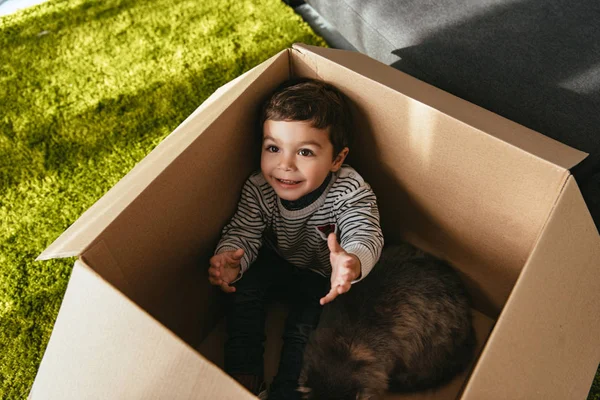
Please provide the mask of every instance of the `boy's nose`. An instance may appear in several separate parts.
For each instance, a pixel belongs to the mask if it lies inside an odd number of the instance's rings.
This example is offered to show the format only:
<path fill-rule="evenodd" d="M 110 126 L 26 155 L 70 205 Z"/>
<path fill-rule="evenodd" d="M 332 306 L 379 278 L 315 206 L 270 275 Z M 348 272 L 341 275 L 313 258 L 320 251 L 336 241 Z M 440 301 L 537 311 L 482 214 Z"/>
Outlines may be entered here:
<path fill-rule="evenodd" d="M 294 165 L 293 158 L 288 156 L 282 156 L 280 160 L 279 167 L 284 170 L 289 171 L 294 169 Z"/>

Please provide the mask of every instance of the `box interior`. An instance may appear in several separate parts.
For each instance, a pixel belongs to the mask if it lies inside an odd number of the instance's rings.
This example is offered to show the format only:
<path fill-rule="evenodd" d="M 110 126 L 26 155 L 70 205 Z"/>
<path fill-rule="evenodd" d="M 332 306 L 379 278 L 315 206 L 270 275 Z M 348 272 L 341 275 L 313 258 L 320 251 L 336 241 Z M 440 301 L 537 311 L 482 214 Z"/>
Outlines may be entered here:
<path fill-rule="evenodd" d="M 231 104 L 118 215 L 82 254 L 84 261 L 107 281 L 207 358 L 218 365 L 222 325 L 221 303 L 223 294 L 207 282 L 208 263 L 223 227 L 235 210 L 243 182 L 258 167 L 259 137 L 256 120 L 259 105 L 273 88 L 291 76 L 312 76 L 331 82 L 345 92 L 353 103 L 357 139 L 347 161 L 362 174 L 377 194 L 386 244 L 405 240 L 450 262 L 462 276 L 473 298 L 480 350 L 484 344 L 536 242 L 568 172 L 475 127 L 407 93 L 430 90 L 417 80 L 387 79 L 384 69 L 380 83 L 324 58 L 310 57 L 296 49 L 281 53 Z M 273 375 L 278 351 L 277 329 L 285 312 L 276 308 L 270 315 L 267 372 Z M 436 398 L 455 398 L 464 381 L 464 375 L 451 383 L 447 393 L 430 395 Z M 178 133 L 194 135 L 198 127 L 191 121 Z"/>

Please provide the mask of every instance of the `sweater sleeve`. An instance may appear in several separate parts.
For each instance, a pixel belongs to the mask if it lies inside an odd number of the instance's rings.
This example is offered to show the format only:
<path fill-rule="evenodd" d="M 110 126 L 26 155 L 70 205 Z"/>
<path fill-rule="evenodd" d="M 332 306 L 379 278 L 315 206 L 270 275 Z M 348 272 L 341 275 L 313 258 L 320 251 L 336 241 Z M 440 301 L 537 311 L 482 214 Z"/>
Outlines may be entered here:
<path fill-rule="evenodd" d="M 338 229 L 341 247 L 347 252 L 356 255 L 361 263 L 361 276 L 355 282 L 365 278 L 379 259 L 384 242 L 382 231 L 380 225 L 380 220 L 376 197 L 369 185 L 365 183 L 356 190 L 343 196 L 338 201 L 337 213 Z"/>
<path fill-rule="evenodd" d="M 264 213 L 261 207 L 261 189 L 249 178 L 244 185 L 238 207 L 230 222 L 223 228 L 221 238 L 215 250 L 215 254 L 240 248 L 244 249 L 244 254 L 240 262 L 240 275 L 235 281 L 239 280 L 243 274 L 250 266 L 257 256 L 259 250 L 262 245 L 263 232 L 266 226 Z"/>

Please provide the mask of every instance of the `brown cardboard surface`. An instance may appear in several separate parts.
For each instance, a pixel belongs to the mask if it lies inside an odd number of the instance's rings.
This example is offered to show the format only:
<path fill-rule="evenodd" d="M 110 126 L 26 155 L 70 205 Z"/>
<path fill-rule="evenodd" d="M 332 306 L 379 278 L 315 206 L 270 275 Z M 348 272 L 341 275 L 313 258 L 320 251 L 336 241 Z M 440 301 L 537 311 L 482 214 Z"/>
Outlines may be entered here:
<path fill-rule="evenodd" d="M 259 165 L 255 127 L 258 105 L 270 90 L 292 75 L 320 77 L 337 85 L 351 98 L 356 114 L 357 140 L 348 160 L 376 191 L 387 244 L 404 239 L 449 261 L 462 274 L 481 314 L 488 322 L 500 317 L 460 398 L 477 399 L 511 398 L 575 398 L 588 389 L 600 356 L 598 352 L 598 279 L 594 274 L 600 258 L 600 240 L 567 168 L 582 158 L 583 154 L 358 54 L 296 45 L 293 50 L 282 52 L 218 91 L 49 247 L 38 259 L 81 254 L 75 268 L 30 397 L 34 398 L 241 398 L 249 395 L 209 361 L 219 356 L 209 351 L 219 349 L 206 338 L 199 354 L 194 349 L 213 329 L 221 311 L 221 293 L 207 282 L 206 267 L 222 228 L 234 212 L 244 179 Z M 269 341 L 267 360 L 278 359 L 278 340 Z M 435 399 L 460 391 L 460 384 L 447 391 L 426 395 Z M 282 321 L 281 314 L 271 313 L 270 329 Z M 267 365 L 267 374 L 274 374 L 273 363 Z M 488 336 L 485 329 L 478 331 L 480 338 Z"/>
<path fill-rule="evenodd" d="M 293 53 L 292 67 L 295 74 L 319 77 L 338 85 L 355 103 L 357 132 L 354 148 L 347 159 L 369 182 L 377 195 L 386 242 L 405 239 L 449 261 L 460 270 L 476 300 L 477 308 L 491 317 L 497 316 L 510 292 L 569 173 L 562 168 L 468 124 L 461 120 L 462 114 L 475 115 L 496 121 L 495 132 L 508 132 L 517 129 L 515 124 L 453 96 L 442 92 L 365 56 L 320 48 L 301 48 Z M 529 150 L 552 146 L 550 153 L 574 156 L 581 153 L 527 129 Z"/>
<path fill-rule="evenodd" d="M 127 273 L 115 259 L 105 241 L 101 240 L 85 252 L 82 257 L 88 265 L 95 265 L 94 270 L 123 294 L 143 308 L 159 321 L 189 343 L 196 343 L 204 337 L 212 327 L 222 311 L 219 299 L 215 294 L 216 289 L 209 284 L 206 278 L 206 270 L 199 267 L 198 263 L 190 260 L 170 265 L 170 274 L 166 280 L 154 283 L 154 296 L 148 299 L 144 299 L 142 290 L 135 277 Z M 145 265 L 139 265 L 140 270 L 145 271 Z"/>
<path fill-rule="evenodd" d="M 81 261 L 76 261 L 74 268 L 48 347 L 29 396 L 30 400 L 153 399 L 207 399 L 205 394 L 219 392 L 219 399 L 255 399 L 252 395 L 228 377 L 218 368 L 209 362 L 107 283 Z"/>
<path fill-rule="evenodd" d="M 149 154 L 139 163 L 122 179 L 91 207 L 41 254 L 36 260 L 42 260 L 80 255 L 147 187 L 153 181 L 189 146 L 195 141 L 197 137 L 219 117 L 254 81 L 258 77 L 275 64 L 275 69 L 287 72 L 288 51 L 284 50 L 273 57 L 220 88 L 184 121 Z M 282 63 L 286 66 L 276 65 Z"/>
<path fill-rule="evenodd" d="M 539 133 L 457 97 L 390 67 L 359 52 L 351 52 L 302 44 L 296 44 L 292 47 L 301 53 L 311 53 L 330 60 L 340 66 L 348 69 L 388 87 L 395 89 L 420 102 L 475 128 L 485 135 L 490 135 L 565 169 L 570 169 L 586 157 L 587 153 L 572 148 Z M 318 67 L 318 62 L 313 64 L 311 59 L 311 70 L 318 76 L 321 72 Z"/>
<path fill-rule="evenodd" d="M 266 332 L 265 353 L 265 379 L 269 384 L 276 373 L 282 341 L 281 336 L 283 332 L 285 318 L 287 314 L 286 308 L 278 302 L 270 308 L 266 324 L 268 328 Z M 470 372 L 466 371 L 438 390 L 407 394 L 394 394 L 390 393 L 385 396 L 384 400 L 452 400 L 457 398 Z M 219 323 L 200 345 L 197 350 L 209 360 L 221 367 L 223 366 L 223 348 L 226 337 L 224 319 Z M 481 351 L 486 340 L 493 326 L 494 321 L 486 316 L 474 310 L 472 315 L 477 338 L 476 359 Z"/>
<path fill-rule="evenodd" d="M 600 281 L 598 274 L 600 263 L 600 239 L 573 177 L 568 181 L 559 200 L 506 305 L 465 390 L 463 399 L 584 399 L 588 392 L 600 359 Z"/>

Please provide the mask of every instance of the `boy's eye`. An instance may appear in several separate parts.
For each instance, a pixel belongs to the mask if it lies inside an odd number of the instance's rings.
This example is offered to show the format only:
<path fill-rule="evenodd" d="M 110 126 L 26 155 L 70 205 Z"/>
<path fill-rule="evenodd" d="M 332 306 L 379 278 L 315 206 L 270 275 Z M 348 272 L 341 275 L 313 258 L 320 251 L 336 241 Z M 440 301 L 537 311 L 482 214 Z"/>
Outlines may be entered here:
<path fill-rule="evenodd" d="M 273 153 L 278 152 L 279 148 L 273 145 L 270 145 L 266 147 L 266 149 L 268 152 L 272 152 Z"/>
<path fill-rule="evenodd" d="M 308 149 L 302 149 L 300 150 L 299 150 L 298 154 L 302 156 L 311 156 L 315 154 L 310 150 Z"/>

